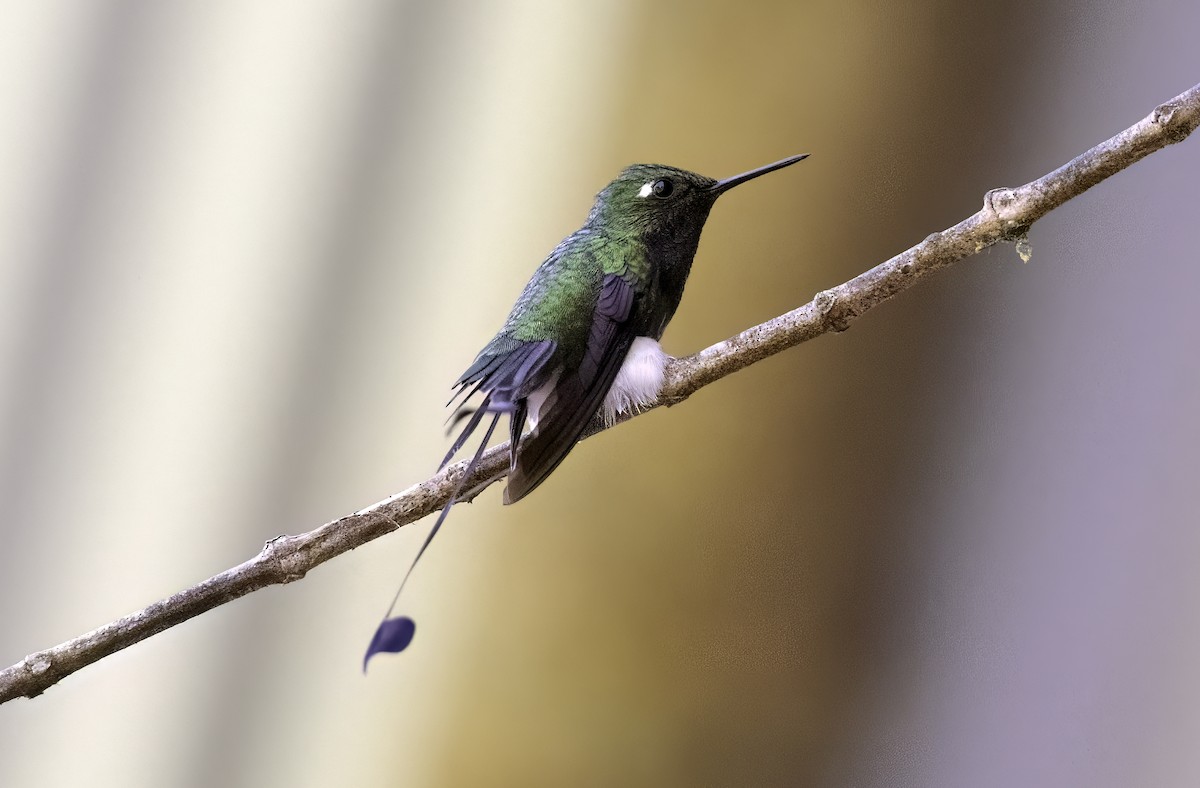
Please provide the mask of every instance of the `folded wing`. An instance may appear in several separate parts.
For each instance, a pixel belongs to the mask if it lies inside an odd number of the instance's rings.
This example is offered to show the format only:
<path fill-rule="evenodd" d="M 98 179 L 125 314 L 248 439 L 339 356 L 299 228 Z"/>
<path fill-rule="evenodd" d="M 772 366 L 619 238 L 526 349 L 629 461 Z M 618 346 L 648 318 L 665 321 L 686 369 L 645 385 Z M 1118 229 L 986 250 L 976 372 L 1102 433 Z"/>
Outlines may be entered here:
<path fill-rule="evenodd" d="M 636 335 L 629 324 L 636 292 L 630 282 L 619 274 L 606 274 L 603 280 L 582 360 L 575 372 L 565 371 L 559 377 L 533 432 L 521 440 L 505 493 L 505 503 L 512 503 L 522 498 L 543 482 L 573 448 L 591 419 L 598 411 Z"/>

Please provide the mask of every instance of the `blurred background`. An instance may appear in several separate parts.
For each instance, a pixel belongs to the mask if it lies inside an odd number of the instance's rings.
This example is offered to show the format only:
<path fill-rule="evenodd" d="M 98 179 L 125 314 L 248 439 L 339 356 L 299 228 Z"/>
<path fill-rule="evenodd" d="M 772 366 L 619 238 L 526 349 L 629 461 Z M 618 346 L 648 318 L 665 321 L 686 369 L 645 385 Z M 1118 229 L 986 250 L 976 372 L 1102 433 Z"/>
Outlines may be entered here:
<path fill-rule="evenodd" d="M 7 666 L 250 558 L 273 535 L 303 532 L 426 478 L 441 458 L 448 387 L 500 324 L 534 266 L 584 218 L 595 192 L 630 161 L 665 162 L 720 178 L 801 151 L 812 159 L 729 194 L 713 210 L 683 304 L 663 343 L 685 355 L 799 304 L 979 209 L 985 190 L 1027 182 L 1129 125 L 1200 79 L 1200 6 L 1186 0 L 984 3 L 574 3 L 264 2 L 9 3 L 0 36 L 0 660 Z M 1194 490 L 1200 459 L 1200 263 L 1195 236 L 1200 139 L 1157 154 L 1051 214 L 1033 228 L 1031 262 L 1002 246 L 936 275 L 839 334 L 808 343 L 582 445 L 534 497 L 503 508 L 498 487 L 455 513 L 409 585 L 403 609 L 421 624 L 412 650 L 358 671 L 367 638 L 431 523 L 424 520 L 321 567 L 300 583 L 252 594 L 77 673 L 39 698 L 0 706 L 0 786 L 485 785 L 1200 785 L 1200 510 Z"/>

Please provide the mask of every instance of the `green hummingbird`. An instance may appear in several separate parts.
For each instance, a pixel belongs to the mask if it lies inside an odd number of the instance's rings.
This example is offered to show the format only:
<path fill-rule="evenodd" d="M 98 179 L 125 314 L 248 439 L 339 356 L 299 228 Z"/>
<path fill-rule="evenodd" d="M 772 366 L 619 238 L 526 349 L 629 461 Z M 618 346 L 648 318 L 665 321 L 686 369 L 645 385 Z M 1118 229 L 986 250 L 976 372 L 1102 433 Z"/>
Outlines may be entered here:
<path fill-rule="evenodd" d="M 593 418 L 611 423 L 620 413 L 634 412 L 655 402 L 662 386 L 667 358 L 658 341 L 679 306 L 705 222 L 717 198 L 736 185 L 804 160 L 804 153 L 720 181 L 665 165 L 636 164 L 626 168 L 598 194 L 583 226 L 563 240 L 536 269 L 502 327 L 452 387 L 464 402 L 477 394 L 483 396 L 476 408 L 459 407 L 452 419 L 469 418 L 440 466 L 444 468 L 490 415 L 484 437 L 461 479 L 470 478 L 502 415 L 509 416 L 510 464 L 504 502 L 509 505 L 526 496 L 546 479 L 573 448 Z M 375 653 L 403 651 L 413 639 L 415 624 L 409 616 L 390 617 L 406 581 L 462 492 L 461 480 L 413 561 L 365 654 L 363 668 Z"/>

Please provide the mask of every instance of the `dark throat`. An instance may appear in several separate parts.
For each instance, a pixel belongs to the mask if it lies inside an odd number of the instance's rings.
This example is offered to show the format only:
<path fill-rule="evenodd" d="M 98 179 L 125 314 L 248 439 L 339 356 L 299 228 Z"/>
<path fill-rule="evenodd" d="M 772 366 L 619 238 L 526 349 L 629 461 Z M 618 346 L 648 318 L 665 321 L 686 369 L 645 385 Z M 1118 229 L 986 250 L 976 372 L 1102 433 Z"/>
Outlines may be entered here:
<path fill-rule="evenodd" d="M 680 303 L 698 245 L 703 223 L 703 217 L 697 222 L 687 222 L 684 227 L 669 223 L 647 232 L 644 239 L 655 280 L 651 288 L 656 296 L 653 312 L 646 324 L 647 335 L 659 339 Z"/>

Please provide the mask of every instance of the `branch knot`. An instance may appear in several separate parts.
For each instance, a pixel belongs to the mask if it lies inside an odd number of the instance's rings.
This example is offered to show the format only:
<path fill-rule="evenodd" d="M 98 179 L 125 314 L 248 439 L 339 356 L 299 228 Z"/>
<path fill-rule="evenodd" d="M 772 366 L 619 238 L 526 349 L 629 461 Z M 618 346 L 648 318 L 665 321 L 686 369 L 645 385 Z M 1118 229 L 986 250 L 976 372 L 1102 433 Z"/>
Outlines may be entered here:
<path fill-rule="evenodd" d="M 288 535 L 281 535 L 271 539 L 265 544 L 261 554 L 263 559 L 275 569 L 280 583 L 286 584 L 302 579 L 307 573 L 309 561 L 303 549 L 304 544 L 302 538 Z"/>
<path fill-rule="evenodd" d="M 1152 122 L 1161 126 L 1167 126 L 1171 124 L 1175 114 L 1176 108 L 1172 103 L 1168 102 L 1157 107 L 1153 112 L 1151 118 Z"/>
<path fill-rule="evenodd" d="M 1152 123 L 1159 127 L 1171 143 L 1179 142 L 1186 138 L 1196 128 L 1195 124 L 1189 124 L 1186 118 L 1178 112 L 1180 108 L 1176 102 L 1172 101 L 1163 104 L 1156 108 L 1151 115 L 1150 119 Z"/>
<path fill-rule="evenodd" d="M 39 675 L 51 669 L 53 663 L 49 655 L 44 652 L 40 652 L 27 657 L 25 662 L 30 672 L 35 675 Z"/>
<path fill-rule="evenodd" d="M 817 293 L 813 300 L 813 304 L 822 321 L 831 330 L 838 333 L 843 332 L 848 329 L 851 321 L 855 315 L 849 307 L 842 302 L 835 290 L 831 289 Z"/>
<path fill-rule="evenodd" d="M 987 191 L 984 198 L 984 211 L 991 214 L 1001 225 L 1003 230 L 1007 233 L 1018 228 L 1021 223 L 1020 218 L 1019 200 L 1015 190 L 1008 187 L 1001 187 Z"/>
<path fill-rule="evenodd" d="M 1001 187 L 985 192 L 983 211 L 999 224 L 1000 236 L 1005 240 L 1014 241 L 1026 234 L 1031 223 L 1028 217 L 1028 200 L 1022 198 L 1017 189 Z M 976 247 L 976 252 L 980 251 L 983 245 Z M 1030 189 L 1033 184 L 1021 188 Z"/>

